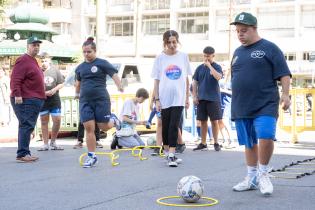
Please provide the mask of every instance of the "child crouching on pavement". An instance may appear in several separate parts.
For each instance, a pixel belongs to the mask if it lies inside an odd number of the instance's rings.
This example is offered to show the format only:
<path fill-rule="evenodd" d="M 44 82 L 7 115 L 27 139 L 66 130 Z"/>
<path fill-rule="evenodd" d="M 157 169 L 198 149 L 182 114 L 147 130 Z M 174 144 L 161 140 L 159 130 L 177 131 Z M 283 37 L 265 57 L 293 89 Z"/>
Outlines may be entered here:
<path fill-rule="evenodd" d="M 121 112 L 120 119 L 122 123 L 121 124 L 121 129 L 116 131 L 116 135 L 114 136 L 113 141 L 111 145 L 111 149 L 116 149 L 117 146 L 119 148 L 124 147 L 131 148 L 137 146 L 144 146 L 145 144 L 137 133 L 136 129 L 136 125 L 145 125 L 147 121 L 141 121 L 139 120 L 140 116 L 139 111 L 139 104 L 143 103 L 145 100 L 149 98 L 149 94 L 147 90 L 143 88 L 137 89 L 136 96 L 133 98 L 125 101 Z"/>

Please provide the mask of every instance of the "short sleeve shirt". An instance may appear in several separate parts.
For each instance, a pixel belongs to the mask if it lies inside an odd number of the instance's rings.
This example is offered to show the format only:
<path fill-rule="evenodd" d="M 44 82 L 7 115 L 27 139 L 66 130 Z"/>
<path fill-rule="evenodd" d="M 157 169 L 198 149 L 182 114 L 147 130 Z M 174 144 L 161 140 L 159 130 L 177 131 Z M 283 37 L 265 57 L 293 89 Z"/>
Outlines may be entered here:
<path fill-rule="evenodd" d="M 182 52 L 178 52 L 174 55 L 166 55 L 165 53 L 161 53 L 155 60 L 151 75 L 152 78 L 160 81 L 159 84 L 159 99 L 161 104 L 162 110 L 170 107 L 179 106 L 184 106 L 186 97 L 186 79 L 188 75 L 191 75 L 191 70 L 188 55 Z"/>
<path fill-rule="evenodd" d="M 291 76 L 287 63 L 281 50 L 273 43 L 264 39 L 262 39 L 257 42 L 249 46 L 240 46 L 234 53 L 231 65 L 232 75 L 232 109 L 231 111 L 232 119 L 253 118 L 264 115 L 278 117 L 279 101 L 279 92 L 277 82 L 282 76 Z"/>
<path fill-rule="evenodd" d="M 83 62 L 77 67 L 75 71 L 77 80 L 80 81 L 80 101 L 106 100 L 110 100 L 110 97 L 106 88 L 106 76 L 108 75 L 111 77 L 118 72 L 109 62 L 103 59 L 97 58 L 93 62 L 87 63 L 89 62 Z"/>
<path fill-rule="evenodd" d="M 131 99 L 129 99 L 125 101 L 120 115 L 120 119 L 122 120 L 123 116 L 128 116 L 129 119 L 136 121 L 138 120 L 140 115 L 139 114 L 139 105 L 134 103 L 135 102 Z M 133 128 L 137 125 L 133 124 L 130 124 L 126 122 L 122 122 L 122 127 L 125 126 L 129 126 Z"/>
<path fill-rule="evenodd" d="M 64 82 L 64 78 L 58 69 L 50 68 L 45 71 L 44 72 L 45 92 L 54 88 L 58 85 L 63 83 Z M 48 110 L 54 108 L 61 108 L 61 104 L 60 100 L 59 91 L 58 91 L 53 95 L 49 97 L 48 95 L 47 97 L 42 108 L 42 110 Z"/>
<path fill-rule="evenodd" d="M 210 70 L 206 65 L 202 64 L 197 67 L 197 68 L 193 76 L 193 79 L 198 82 L 198 99 L 200 100 L 215 101 L 220 101 L 220 89 L 218 80 L 213 77 L 214 76 L 210 74 Z M 214 62 L 211 64 L 214 69 L 220 73 L 223 74 L 222 69 L 220 65 Z"/>

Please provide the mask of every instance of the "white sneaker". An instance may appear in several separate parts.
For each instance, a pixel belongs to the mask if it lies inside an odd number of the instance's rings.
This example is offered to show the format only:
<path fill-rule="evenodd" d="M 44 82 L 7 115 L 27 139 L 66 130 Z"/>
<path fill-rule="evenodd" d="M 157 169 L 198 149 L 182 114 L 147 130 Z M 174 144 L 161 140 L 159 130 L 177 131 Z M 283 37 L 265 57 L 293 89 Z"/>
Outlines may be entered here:
<path fill-rule="evenodd" d="M 167 157 L 167 163 L 169 167 L 177 167 L 178 165 L 178 163 L 177 163 L 175 155 L 172 153 L 170 153 Z"/>
<path fill-rule="evenodd" d="M 267 196 L 272 194 L 273 192 L 273 186 L 270 180 L 270 176 L 269 173 L 261 173 L 259 176 L 259 187 L 260 191 L 263 195 L 267 195 Z"/>
<path fill-rule="evenodd" d="M 257 177 L 255 176 L 251 178 L 248 176 L 246 176 L 244 180 L 233 187 L 233 190 L 239 192 L 251 190 L 254 190 L 258 189 Z"/>
<path fill-rule="evenodd" d="M 94 166 L 95 166 L 95 165 L 97 162 L 98 161 L 96 156 L 92 157 L 90 156 L 89 155 L 83 165 L 83 168 L 90 168 Z"/>

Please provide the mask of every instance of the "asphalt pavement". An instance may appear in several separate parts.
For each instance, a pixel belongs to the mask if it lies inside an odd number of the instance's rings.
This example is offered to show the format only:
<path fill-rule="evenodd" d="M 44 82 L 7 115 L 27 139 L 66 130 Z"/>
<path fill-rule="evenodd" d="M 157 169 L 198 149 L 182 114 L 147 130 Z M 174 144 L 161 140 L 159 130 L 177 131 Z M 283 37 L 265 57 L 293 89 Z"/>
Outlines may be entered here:
<path fill-rule="evenodd" d="M 163 206 L 157 203 L 157 199 L 162 197 L 176 195 L 176 187 L 178 182 L 183 176 L 194 175 L 201 179 L 205 188 L 204 196 L 217 199 L 219 204 L 208 207 L 194 207 L 189 209 L 260 210 L 315 210 L 315 174 L 296 179 L 272 178 L 274 186 L 274 193 L 268 197 L 262 196 L 258 190 L 243 192 L 233 192 L 231 187 L 244 178 L 246 171 L 244 160 L 243 148 L 224 149 L 216 153 L 211 145 L 208 151 L 192 152 L 195 142 L 186 138 L 187 150 L 178 156 L 183 159 L 183 163 L 176 168 L 171 168 L 166 165 L 164 158 L 150 156 L 150 150 L 144 150 L 144 155 L 149 159 L 140 161 L 137 157 L 132 157 L 130 152 L 121 152 L 118 161 L 120 165 L 112 166 L 107 156 L 99 156 L 99 162 L 96 167 L 86 169 L 79 166 L 78 158 L 86 149 L 71 149 L 76 139 L 62 139 L 58 142 L 65 147 L 65 151 L 57 151 L 37 152 L 36 149 L 42 142 L 31 141 L 33 155 L 41 157 L 37 163 L 19 163 L 15 162 L 16 143 L 0 143 L 0 210 L 21 209 L 25 210 L 62 209 L 72 210 L 83 209 L 129 210 L 188 209 L 184 207 Z M 276 143 L 275 153 L 270 164 L 275 170 L 290 163 L 315 157 L 315 141 L 310 140 L 293 145 L 284 140 Z M 315 160 L 302 167 L 315 170 Z M 97 151 L 109 151 L 109 139 L 104 139 L 105 148 Z M 172 199 L 167 202 L 184 204 L 184 202 L 179 199 Z"/>

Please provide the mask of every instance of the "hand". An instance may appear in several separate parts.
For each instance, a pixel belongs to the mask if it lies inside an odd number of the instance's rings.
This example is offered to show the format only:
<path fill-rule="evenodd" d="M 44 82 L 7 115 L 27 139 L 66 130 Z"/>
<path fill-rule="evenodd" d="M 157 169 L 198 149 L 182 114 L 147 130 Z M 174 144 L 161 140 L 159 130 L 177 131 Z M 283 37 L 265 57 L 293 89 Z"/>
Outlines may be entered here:
<path fill-rule="evenodd" d="M 280 104 L 283 110 L 287 110 L 290 106 L 291 105 L 291 101 L 290 98 L 288 94 L 282 94 L 280 100 Z"/>
<path fill-rule="evenodd" d="M 15 104 L 22 104 L 23 102 L 23 101 L 22 97 L 15 97 Z"/>
<path fill-rule="evenodd" d="M 199 104 L 199 100 L 197 96 L 195 96 L 194 98 L 193 96 L 193 101 L 194 105 L 198 105 Z"/>
<path fill-rule="evenodd" d="M 190 104 L 189 101 L 189 99 L 186 99 L 185 104 L 185 108 L 188 109 Z"/>
<path fill-rule="evenodd" d="M 161 112 L 161 105 L 159 100 L 158 99 L 155 103 L 156 109 L 157 112 Z"/>
<path fill-rule="evenodd" d="M 124 92 L 124 89 L 122 85 L 121 84 L 118 88 L 118 91 L 122 93 Z"/>

